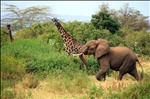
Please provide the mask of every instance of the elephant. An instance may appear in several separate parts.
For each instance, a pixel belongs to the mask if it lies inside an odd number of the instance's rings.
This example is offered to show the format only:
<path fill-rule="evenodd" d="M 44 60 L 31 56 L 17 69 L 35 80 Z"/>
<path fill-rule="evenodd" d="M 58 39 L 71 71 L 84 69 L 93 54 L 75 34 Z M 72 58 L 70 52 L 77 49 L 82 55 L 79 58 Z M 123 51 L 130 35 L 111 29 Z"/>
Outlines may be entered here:
<path fill-rule="evenodd" d="M 138 59 L 136 55 L 128 48 L 124 46 L 122 46 L 110 47 L 110 45 L 108 41 L 104 39 L 98 38 L 100 39 L 95 40 L 91 40 L 86 43 L 80 50 L 80 53 L 82 53 L 86 55 L 94 55 L 94 56 L 97 60 L 100 68 L 97 74 L 96 75 L 96 79 L 100 81 L 104 80 L 105 82 L 106 77 L 106 73 L 111 69 L 119 72 L 118 80 L 122 80 L 122 77 L 127 73 L 128 73 L 134 77 L 137 81 L 139 81 L 143 79 L 143 68 Z M 142 69 L 142 72 L 140 76 L 138 75 L 136 66 L 136 62 L 138 62 L 138 63 Z"/>

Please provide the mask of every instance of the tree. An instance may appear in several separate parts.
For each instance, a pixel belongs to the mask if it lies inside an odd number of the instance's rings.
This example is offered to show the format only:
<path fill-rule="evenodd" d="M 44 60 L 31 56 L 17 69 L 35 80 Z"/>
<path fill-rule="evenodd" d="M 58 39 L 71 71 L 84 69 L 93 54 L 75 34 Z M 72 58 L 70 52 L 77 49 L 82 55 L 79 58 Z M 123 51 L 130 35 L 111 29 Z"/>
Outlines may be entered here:
<path fill-rule="evenodd" d="M 148 16 L 144 16 L 140 13 L 141 12 L 133 8 L 129 7 L 129 4 L 128 3 L 126 4 L 118 11 L 117 11 L 116 15 L 117 14 L 116 16 L 118 17 L 118 21 L 121 25 L 121 27 L 128 27 L 126 26 L 130 27 L 134 27 L 132 28 L 136 31 L 142 30 L 144 28 L 148 30 L 150 27 L 148 19 Z"/>
<path fill-rule="evenodd" d="M 105 12 L 111 15 L 109 16 L 114 20 L 118 22 L 120 24 L 121 28 L 127 27 L 131 27 L 136 31 L 142 30 L 144 27 L 146 30 L 150 30 L 150 23 L 148 19 L 148 16 L 145 16 L 140 13 L 140 11 L 135 9 L 131 7 L 130 8 L 128 3 L 126 3 L 122 6 L 124 7 L 122 7 L 118 10 L 112 9 L 109 8 L 108 4 L 103 3 L 100 7 L 100 11 L 103 12 Z"/>
<path fill-rule="evenodd" d="M 51 13 L 51 11 L 50 7 L 44 6 L 45 7 L 41 7 L 35 6 L 24 9 L 21 9 L 14 5 L 3 4 L 5 5 L 5 9 L 4 7 L 3 11 L 10 13 L 5 16 L 7 17 L 1 20 L 2 22 L 2 24 L 11 23 L 14 29 L 17 30 L 25 28 L 23 27 L 28 27 L 36 23 L 45 21 L 51 18 L 47 17 L 51 15 L 50 11 Z"/>
<path fill-rule="evenodd" d="M 115 20 L 111 17 L 110 9 L 109 8 L 108 4 L 103 3 L 99 8 L 100 8 L 99 12 L 95 14 L 92 15 L 91 23 L 93 24 L 95 28 L 101 30 L 105 29 L 109 30 L 112 34 L 116 33 L 117 29 L 118 31 L 120 27 L 120 24 Z"/>
<path fill-rule="evenodd" d="M 120 26 L 118 22 L 111 18 L 110 14 L 108 12 L 104 12 L 100 10 L 97 14 L 92 15 L 91 23 L 94 25 L 96 29 L 100 29 L 101 30 L 105 29 L 109 30 L 112 34 L 116 33 L 117 29 L 118 31 Z"/>

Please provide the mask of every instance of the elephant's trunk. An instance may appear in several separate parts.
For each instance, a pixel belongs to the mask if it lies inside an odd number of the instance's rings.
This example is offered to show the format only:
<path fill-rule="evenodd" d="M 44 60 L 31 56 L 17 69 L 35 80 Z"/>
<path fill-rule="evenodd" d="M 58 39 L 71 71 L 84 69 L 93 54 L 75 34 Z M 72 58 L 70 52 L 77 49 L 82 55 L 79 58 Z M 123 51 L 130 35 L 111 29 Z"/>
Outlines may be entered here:
<path fill-rule="evenodd" d="M 85 54 L 86 56 L 87 52 L 87 46 L 84 45 L 80 50 L 79 52 Z"/>

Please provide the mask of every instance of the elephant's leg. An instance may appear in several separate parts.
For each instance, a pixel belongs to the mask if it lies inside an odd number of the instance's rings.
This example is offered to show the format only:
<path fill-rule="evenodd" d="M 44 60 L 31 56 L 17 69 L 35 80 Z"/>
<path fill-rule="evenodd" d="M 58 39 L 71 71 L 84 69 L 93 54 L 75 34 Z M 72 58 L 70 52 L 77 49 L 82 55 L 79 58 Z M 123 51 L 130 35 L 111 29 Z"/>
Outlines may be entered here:
<path fill-rule="evenodd" d="M 101 81 L 102 79 L 105 80 L 106 78 L 106 73 L 110 70 L 108 69 L 100 69 L 97 74 L 96 77 L 97 80 Z"/>
<path fill-rule="evenodd" d="M 100 67 L 100 69 L 97 74 L 96 77 L 97 80 L 102 80 L 103 77 L 105 81 L 106 77 L 106 73 L 109 71 L 110 67 L 109 60 L 107 56 L 103 56 L 100 60 L 99 58 L 98 60 Z"/>
<path fill-rule="evenodd" d="M 122 80 L 122 77 L 125 75 L 119 71 L 119 73 L 118 80 Z"/>
<path fill-rule="evenodd" d="M 140 80 L 137 70 L 135 65 L 134 63 L 134 68 L 129 72 L 127 72 L 131 75 L 138 81 Z"/>
<path fill-rule="evenodd" d="M 106 79 L 106 73 L 102 74 L 104 75 L 101 75 L 100 79 L 101 77 L 101 80 L 105 81 Z"/>
<path fill-rule="evenodd" d="M 106 79 L 106 73 L 104 73 L 103 76 L 104 82 Z"/>
<path fill-rule="evenodd" d="M 126 60 L 119 69 L 119 73 L 118 80 L 122 80 L 122 77 L 125 76 L 123 75 L 127 73 L 130 68 L 131 68 L 133 64 L 132 60 Z"/>
<path fill-rule="evenodd" d="M 88 73 L 88 65 L 86 61 L 86 59 L 84 55 L 85 54 L 82 54 L 79 56 L 82 61 L 84 64 L 86 68 L 86 69 Z M 80 67 L 81 69 L 81 66 Z"/>

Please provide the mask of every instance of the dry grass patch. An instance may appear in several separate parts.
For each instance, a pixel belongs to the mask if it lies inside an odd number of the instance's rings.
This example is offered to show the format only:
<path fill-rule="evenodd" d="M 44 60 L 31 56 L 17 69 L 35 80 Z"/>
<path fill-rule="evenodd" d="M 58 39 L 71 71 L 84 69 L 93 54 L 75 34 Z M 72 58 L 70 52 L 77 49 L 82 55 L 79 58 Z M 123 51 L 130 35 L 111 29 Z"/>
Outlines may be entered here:
<path fill-rule="evenodd" d="M 106 81 L 101 81 L 101 82 L 96 80 L 95 76 L 90 76 L 90 78 L 93 82 L 93 84 L 95 84 L 98 88 L 102 88 L 104 92 L 111 91 L 109 90 L 113 91 L 117 91 L 121 89 L 122 88 L 127 87 L 133 84 L 137 83 L 137 81 L 133 81 L 133 80 L 129 78 L 130 79 L 126 79 L 126 75 L 123 79 L 124 80 L 119 81 L 112 77 L 106 77 Z"/>
<path fill-rule="evenodd" d="M 146 82 L 150 80 L 146 79 L 149 78 L 150 68 L 150 62 L 145 61 L 140 63 L 143 65 L 144 72 L 146 75 L 143 81 L 139 83 L 130 75 L 126 74 L 121 81 L 119 81 L 117 80 L 118 74 L 118 72 L 113 72 L 111 76 L 106 76 L 106 81 L 101 81 L 101 82 L 96 80 L 95 75 L 93 76 L 89 76 L 85 73 L 79 72 L 74 73 L 70 73 L 68 74 L 62 71 L 61 71 L 58 73 L 53 74 L 49 75 L 46 79 L 41 80 L 37 79 L 37 76 L 30 75 L 26 75 L 22 81 L 22 82 L 19 83 L 15 85 L 15 88 L 9 88 L 10 91 L 15 91 L 15 98 L 18 99 L 94 99 L 103 99 L 105 98 L 110 99 L 116 97 L 115 95 L 119 96 L 118 97 L 117 99 L 118 99 L 123 96 L 119 94 L 122 92 L 126 92 L 126 91 L 135 87 L 136 89 L 139 88 L 140 88 L 143 90 L 145 88 L 149 89 L 146 87 L 142 87 L 141 84 L 142 83 L 145 85 L 143 86 L 147 86 Z M 140 66 L 137 65 L 138 71 L 141 72 L 141 70 Z M 36 85 L 36 87 L 30 87 L 30 85 Z M 38 83 L 35 82 L 37 81 Z"/>

